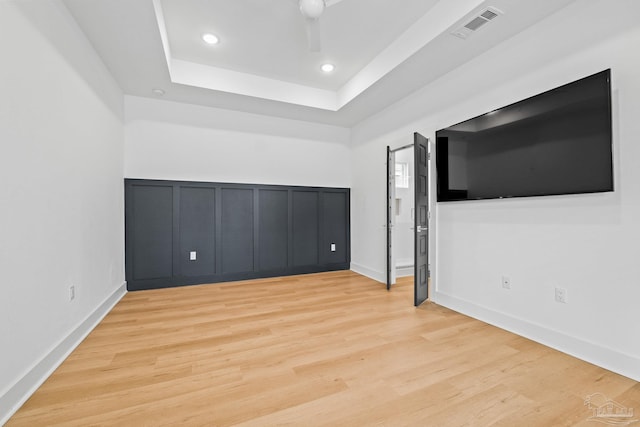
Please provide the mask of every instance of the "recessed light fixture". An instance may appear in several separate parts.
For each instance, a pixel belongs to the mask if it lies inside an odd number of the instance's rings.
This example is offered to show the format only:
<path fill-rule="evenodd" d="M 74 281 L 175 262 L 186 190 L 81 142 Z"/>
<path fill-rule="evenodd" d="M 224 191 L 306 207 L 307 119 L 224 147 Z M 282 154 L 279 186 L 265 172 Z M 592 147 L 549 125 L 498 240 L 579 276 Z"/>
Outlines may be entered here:
<path fill-rule="evenodd" d="M 206 33 L 202 35 L 202 40 L 206 43 L 212 45 L 220 43 L 219 42 L 219 38 L 215 35 L 210 33 Z"/>
<path fill-rule="evenodd" d="M 152 93 L 155 95 L 160 97 L 164 95 L 165 93 L 165 91 L 161 89 L 157 88 L 153 88 L 155 89 L 152 89 Z"/>
<path fill-rule="evenodd" d="M 326 73 L 330 73 L 334 71 L 335 70 L 335 66 L 334 65 L 329 63 L 326 63 L 321 66 L 321 70 Z"/>

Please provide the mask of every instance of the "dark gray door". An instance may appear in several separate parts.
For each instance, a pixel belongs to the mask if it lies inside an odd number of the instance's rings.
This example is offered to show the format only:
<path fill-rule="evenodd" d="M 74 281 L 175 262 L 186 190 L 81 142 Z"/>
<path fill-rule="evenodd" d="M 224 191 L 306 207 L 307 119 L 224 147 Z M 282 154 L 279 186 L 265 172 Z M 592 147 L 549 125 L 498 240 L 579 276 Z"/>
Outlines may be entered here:
<path fill-rule="evenodd" d="M 392 200 L 391 202 L 393 180 L 392 179 L 392 173 L 394 173 L 394 168 L 392 152 L 389 146 L 387 146 L 387 162 L 386 166 L 387 180 L 387 184 L 386 227 L 386 260 L 387 258 L 386 267 L 386 284 L 387 290 L 390 290 L 391 285 L 392 252 L 391 254 L 392 236 L 391 222 L 392 208 Z"/>
<path fill-rule="evenodd" d="M 414 133 L 414 162 L 415 166 L 414 170 L 415 212 L 415 226 L 414 231 L 415 237 L 414 258 L 414 305 L 418 306 L 424 302 L 428 297 L 429 261 L 428 251 L 429 235 L 428 227 L 429 223 L 429 198 L 428 139 L 418 133 Z"/>

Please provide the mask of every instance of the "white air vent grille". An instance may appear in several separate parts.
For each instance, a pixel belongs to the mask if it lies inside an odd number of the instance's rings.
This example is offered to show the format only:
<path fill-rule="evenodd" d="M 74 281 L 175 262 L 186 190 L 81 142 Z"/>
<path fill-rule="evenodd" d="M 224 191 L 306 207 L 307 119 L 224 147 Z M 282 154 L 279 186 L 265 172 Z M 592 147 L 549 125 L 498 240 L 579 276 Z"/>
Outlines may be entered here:
<path fill-rule="evenodd" d="M 474 14 L 474 16 L 467 20 L 464 20 L 467 22 L 463 26 L 458 28 L 452 32 L 452 34 L 463 39 L 465 39 L 471 34 L 504 12 L 492 7 L 490 7 L 483 10 L 478 14 Z"/>

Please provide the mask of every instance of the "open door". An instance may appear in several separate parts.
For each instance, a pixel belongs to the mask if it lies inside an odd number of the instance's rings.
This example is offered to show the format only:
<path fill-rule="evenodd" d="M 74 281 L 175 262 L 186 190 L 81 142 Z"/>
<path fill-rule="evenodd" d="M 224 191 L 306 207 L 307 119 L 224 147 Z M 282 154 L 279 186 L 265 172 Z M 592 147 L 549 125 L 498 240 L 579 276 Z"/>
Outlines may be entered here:
<path fill-rule="evenodd" d="M 428 139 L 416 132 L 414 135 L 414 162 L 415 166 L 414 170 L 415 212 L 415 222 L 414 235 L 415 239 L 414 254 L 414 305 L 418 306 L 424 302 L 428 297 L 428 281 L 430 276 L 429 265 L 429 231 L 428 227 L 429 223 L 429 182 L 428 178 L 429 174 L 429 168 Z"/>
<path fill-rule="evenodd" d="M 391 287 L 392 249 L 391 247 L 392 243 L 392 200 L 391 200 L 393 191 L 394 165 L 393 154 L 389 146 L 387 146 L 387 203 L 386 226 L 386 258 L 387 256 L 386 286 L 389 291 Z"/>

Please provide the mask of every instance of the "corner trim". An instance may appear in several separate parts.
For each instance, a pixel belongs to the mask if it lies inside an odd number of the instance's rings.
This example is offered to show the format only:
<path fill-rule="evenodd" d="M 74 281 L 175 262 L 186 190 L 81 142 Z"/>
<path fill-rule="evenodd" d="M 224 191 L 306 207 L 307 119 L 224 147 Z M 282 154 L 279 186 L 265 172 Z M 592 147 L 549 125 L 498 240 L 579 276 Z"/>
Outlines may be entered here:
<path fill-rule="evenodd" d="M 0 397 L 0 425 L 4 425 L 18 410 L 27 400 L 46 380 L 112 309 L 126 293 L 126 282 L 124 282 L 109 296 L 73 330 L 47 353 L 39 362 L 35 363 L 31 369 L 2 395 Z"/>
<path fill-rule="evenodd" d="M 640 358 L 591 342 L 549 328 L 505 313 L 439 292 L 433 292 L 431 300 L 437 304 L 524 337 L 572 356 L 637 381 L 640 381 Z"/>

